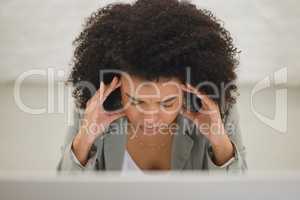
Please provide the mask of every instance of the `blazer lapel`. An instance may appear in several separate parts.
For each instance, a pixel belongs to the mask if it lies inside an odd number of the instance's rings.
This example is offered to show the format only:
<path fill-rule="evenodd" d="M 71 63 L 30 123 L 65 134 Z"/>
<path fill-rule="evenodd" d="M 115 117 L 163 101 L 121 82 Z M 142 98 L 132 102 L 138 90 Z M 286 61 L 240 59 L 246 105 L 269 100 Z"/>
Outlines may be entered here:
<path fill-rule="evenodd" d="M 117 120 L 111 124 L 108 133 L 104 137 L 103 148 L 104 152 L 105 170 L 121 170 L 125 151 L 126 147 L 127 137 L 127 124 L 128 122 L 126 117 L 122 117 Z M 173 138 L 172 144 L 171 163 L 171 169 L 178 170 L 183 169 L 185 164 L 190 156 L 193 145 L 193 140 L 189 135 L 188 129 L 191 122 L 180 114 L 178 114 L 176 120 L 179 127 L 176 132 Z"/>
<path fill-rule="evenodd" d="M 122 117 L 117 120 L 110 125 L 110 128 L 107 134 L 105 135 L 103 144 L 104 146 L 104 153 L 105 169 L 108 170 L 121 170 L 122 168 L 123 159 L 126 146 L 127 137 L 127 119 L 126 117 Z"/>
<path fill-rule="evenodd" d="M 173 138 L 172 148 L 171 163 L 171 169 L 175 170 L 179 170 L 183 169 L 185 164 L 189 158 L 191 153 L 192 148 L 194 143 L 192 138 L 189 135 L 188 128 L 189 128 L 191 124 L 189 120 L 179 113 L 176 120 L 179 127 L 176 133 Z"/>

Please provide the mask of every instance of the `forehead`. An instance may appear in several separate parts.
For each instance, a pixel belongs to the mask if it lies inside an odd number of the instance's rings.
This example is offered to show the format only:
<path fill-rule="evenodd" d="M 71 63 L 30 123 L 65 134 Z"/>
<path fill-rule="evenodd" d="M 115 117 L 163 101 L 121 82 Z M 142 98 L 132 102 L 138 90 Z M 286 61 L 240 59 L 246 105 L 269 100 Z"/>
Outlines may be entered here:
<path fill-rule="evenodd" d="M 172 95 L 177 95 L 181 92 L 180 85 L 181 82 L 178 79 L 174 78 L 161 78 L 157 81 L 150 81 L 133 76 L 121 76 L 121 81 L 122 83 L 121 88 L 122 92 L 126 93 L 132 96 L 136 97 L 148 95 L 152 96 L 161 97 Z"/>

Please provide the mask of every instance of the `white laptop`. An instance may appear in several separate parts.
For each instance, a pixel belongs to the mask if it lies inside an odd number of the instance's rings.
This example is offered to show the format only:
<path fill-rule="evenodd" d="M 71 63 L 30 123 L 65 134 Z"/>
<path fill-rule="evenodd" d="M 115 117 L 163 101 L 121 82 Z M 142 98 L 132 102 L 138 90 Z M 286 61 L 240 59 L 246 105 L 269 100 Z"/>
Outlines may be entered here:
<path fill-rule="evenodd" d="M 75 200 L 82 199 L 86 200 L 91 199 L 102 199 L 107 200 L 111 199 L 134 200 L 134 199 L 143 200 L 154 199 L 175 200 L 179 199 L 183 200 L 195 199 L 199 200 L 204 199 L 231 200 L 235 199 L 244 200 L 263 200 L 270 199 L 275 200 L 279 199 L 300 200 L 300 173 L 295 171 L 293 172 L 262 172 L 248 173 L 244 175 L 238 175 L 206 174 L 197 172 L 169 173 L 161 173 L 159 172 L 143 175 L 135 173 L 130 173 L 121 175 L 118 173 L 96 173 L 92 172 L 76 173 L 66 173 L 58 174 L 54 172 L 0 172 L 0 200 L 7 200 L 23 199 L 40 200 L 69 199 Z"/>

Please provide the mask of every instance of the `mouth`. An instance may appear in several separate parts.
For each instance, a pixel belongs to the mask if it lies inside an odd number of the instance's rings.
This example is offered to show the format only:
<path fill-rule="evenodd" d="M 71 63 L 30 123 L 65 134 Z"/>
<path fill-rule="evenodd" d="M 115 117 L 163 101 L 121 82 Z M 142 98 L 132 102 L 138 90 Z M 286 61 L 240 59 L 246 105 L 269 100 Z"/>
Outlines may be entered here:
<path fill-rule="evenodd" d="M 150 130 L 148 131 L 154 130 L 158 130 L 159 128 L 159 126 L 142 126 L 141 128 L 144 130 Z"/>

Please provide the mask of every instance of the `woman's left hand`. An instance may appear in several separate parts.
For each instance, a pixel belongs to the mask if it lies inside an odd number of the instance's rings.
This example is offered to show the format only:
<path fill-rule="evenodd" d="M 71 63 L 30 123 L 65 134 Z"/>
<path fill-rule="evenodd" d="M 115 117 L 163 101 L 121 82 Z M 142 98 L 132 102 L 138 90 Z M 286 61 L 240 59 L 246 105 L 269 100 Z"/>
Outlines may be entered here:
<path fill-rule="evenodd" d="M 184 108 L 181 113 L 188 118 L 193 121 L 199 129 L 202 134 L 204 134 L 212 145 L 212 146 L 217 163 L 221 164 L 225 162 L 233 156 L 233 146 L 230 139 L 226 133 L 223 122 L 221 118 L 219 106 L 210 98 L 203 92 L 201 92 L 192 86 L 188 84 L 182 86 L 182 90 L 188 92 L 195 94 L 199 98 L 201 99 L 202 106 L 200 112 L 192 112 Z"/>

